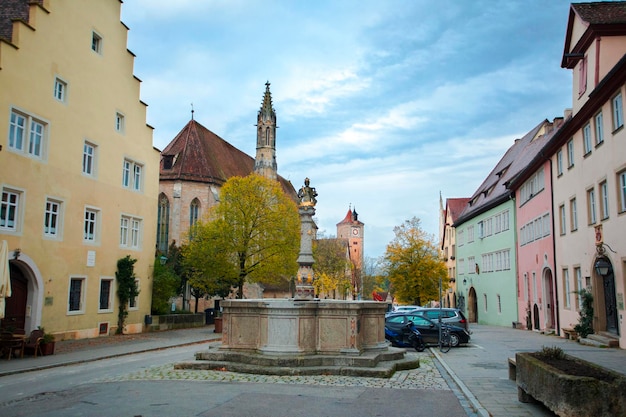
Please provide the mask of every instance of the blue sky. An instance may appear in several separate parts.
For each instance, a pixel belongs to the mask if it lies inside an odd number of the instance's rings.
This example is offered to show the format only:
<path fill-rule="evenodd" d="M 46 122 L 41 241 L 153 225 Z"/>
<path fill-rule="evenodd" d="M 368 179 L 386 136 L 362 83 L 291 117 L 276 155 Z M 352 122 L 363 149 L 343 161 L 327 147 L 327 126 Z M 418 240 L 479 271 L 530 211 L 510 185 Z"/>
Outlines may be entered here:
<path fill-rule="evenodd" d="M 267 0 L 126 0 L 122 6 L 122 21 L 129 27 L 128 48 L 136 54 L 134 74 L 142 80 L 141 99 L 148 104 L 148 123 L 154 127 L 154 145 L 162 150 L 191 118 L 191 102 L 198 122 L 246 153 L 254 157 L 256 138 L 255 122 L 267 81 L 269 81 L 278 122 L 277 143 L 278 172 L 298 189 L 308 176 L 319 193 L 315 219 L 321 232 L 331 236 L 351 205 L 365 224 L 365 255 L 376 259 L 394 237 L 393 228 L 416 215 L 424 230 L 438 239 L 440 193 L 445 198 L 470 197 L 510 145 L 544 119 L 562 116 L 564 109 L 571 106 L 571 72 L 560 67 L 570 2 L 561 0 L 376 0 L 309 1 Z"/>

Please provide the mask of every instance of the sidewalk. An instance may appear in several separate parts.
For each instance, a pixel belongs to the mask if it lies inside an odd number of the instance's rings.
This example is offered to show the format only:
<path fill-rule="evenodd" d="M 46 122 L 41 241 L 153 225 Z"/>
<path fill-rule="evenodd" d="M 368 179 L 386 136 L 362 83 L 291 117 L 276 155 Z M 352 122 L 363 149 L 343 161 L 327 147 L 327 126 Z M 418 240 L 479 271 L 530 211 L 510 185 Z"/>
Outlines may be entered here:
<path fill-rule="evenodd" d="M 85 362 L 125 355 L 168 348 L 178 346 L 197 344 L 221 340 L 221 333 L 214 333 L 214 325 L 194 328 L 126 335 L 118 335 L 87 339 L 62 341 L 56 342 L 54 355 L 39 357 L 26 356 L 22 359 L 14 358 L 10 360 L 0 359 L 0 377 L 13 374 Z"/>

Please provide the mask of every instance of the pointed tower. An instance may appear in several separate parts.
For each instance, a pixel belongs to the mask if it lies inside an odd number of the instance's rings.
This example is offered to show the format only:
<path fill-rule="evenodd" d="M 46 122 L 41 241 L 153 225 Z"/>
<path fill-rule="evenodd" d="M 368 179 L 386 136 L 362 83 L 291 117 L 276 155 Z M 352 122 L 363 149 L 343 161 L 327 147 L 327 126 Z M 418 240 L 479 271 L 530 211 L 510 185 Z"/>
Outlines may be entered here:
<path fill-rule="evenodd" d="M 358 214 L 355 207 L 354 209 L 349 208 L 346 215 L 342 221 L 337 224 L 337 238 L 346 241 L 348 257 L 352 265 L 351 272 L 352 293 L 353 300 L 362 299 L 362 271 L 364 260 L 364 250 L 363 246 L 364 240 L 364 223 L 358 220 Z"/>
<path fill-rule="evenodd" d="M 256 154 L 254 168 L 254 172 L 265 177 L 273 180 L 277 180 L 276 145 L 276 114 L 272 104 L 269 81 L 265 83 L 266 89 L 261 107 L 258 113 L 257 120 L 257 137 Z"/>

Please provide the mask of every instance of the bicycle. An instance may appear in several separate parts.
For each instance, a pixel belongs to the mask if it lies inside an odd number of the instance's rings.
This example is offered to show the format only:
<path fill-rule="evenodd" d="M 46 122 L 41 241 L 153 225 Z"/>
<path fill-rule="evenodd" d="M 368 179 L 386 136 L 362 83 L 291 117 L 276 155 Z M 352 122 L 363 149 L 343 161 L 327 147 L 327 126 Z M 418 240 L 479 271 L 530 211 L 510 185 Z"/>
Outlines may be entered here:
<path fill-rule="evenodd" d="M 441 328 L 439 346 L 441 352 L 444 353 L 450 352 L 449 351 L 452 345 L 451 339 L 450 330 L 449 326 L 441 324 Z"/>

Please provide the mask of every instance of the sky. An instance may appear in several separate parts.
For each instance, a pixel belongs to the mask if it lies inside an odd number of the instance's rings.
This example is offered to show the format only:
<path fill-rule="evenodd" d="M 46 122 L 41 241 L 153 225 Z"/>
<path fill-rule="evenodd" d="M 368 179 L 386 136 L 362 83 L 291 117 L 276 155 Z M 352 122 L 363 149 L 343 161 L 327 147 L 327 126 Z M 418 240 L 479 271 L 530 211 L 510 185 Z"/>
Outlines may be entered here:
<path fill-rule="evenodd" d="M 512 144 L 544 119 L 559 118 L 572 103 L 572 71 L 560 67 L 570 2 L 562 0 L 341 0 L 298 1 L 294 0 L 124 0 L 121 20 L 129 27 L 128 48 L 136 55 L 134 73 L 141 81 L 141 100 L 148 104 L 147 123 L 154 127 L 154 146 L 162 150 L 191 119 L 192 104 L 196 121 L 253 158 L 256 151 L 256 119 L 268 80 L 277 117 L 276 153 L 279 173 L 299 189 L 307 176 L 318 193 L 315 218 L 320 232 L 327 237 L 336 235 L 336 225 L 354 207 L 364 225 L 364 256 L 378 259 L 394 237 L 394 227 L 416 216 L 423 229 L 438 243 L 440 194 L 444 199 L 470 197 Z"/>

